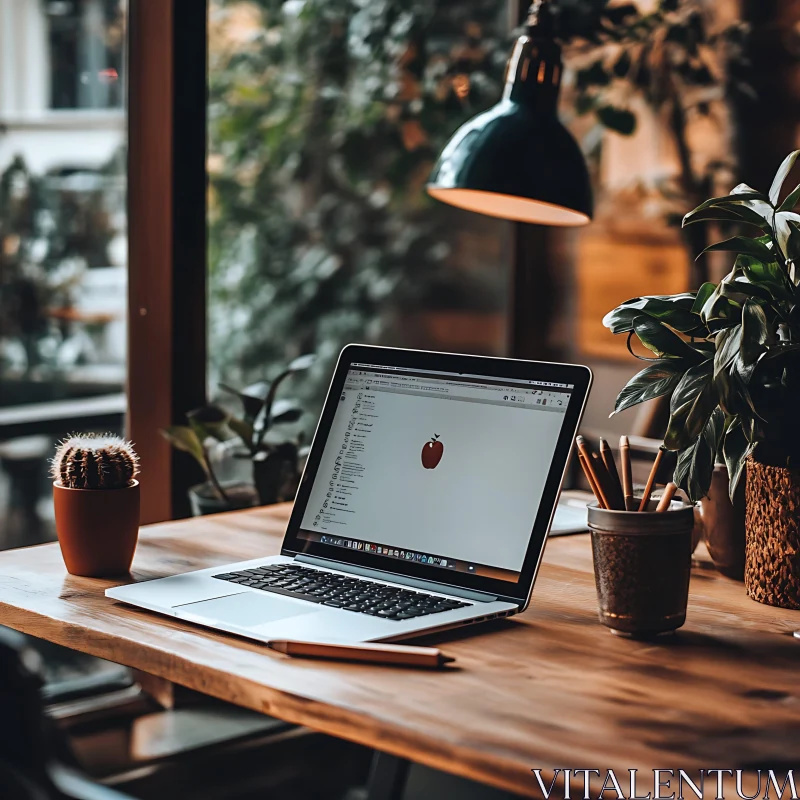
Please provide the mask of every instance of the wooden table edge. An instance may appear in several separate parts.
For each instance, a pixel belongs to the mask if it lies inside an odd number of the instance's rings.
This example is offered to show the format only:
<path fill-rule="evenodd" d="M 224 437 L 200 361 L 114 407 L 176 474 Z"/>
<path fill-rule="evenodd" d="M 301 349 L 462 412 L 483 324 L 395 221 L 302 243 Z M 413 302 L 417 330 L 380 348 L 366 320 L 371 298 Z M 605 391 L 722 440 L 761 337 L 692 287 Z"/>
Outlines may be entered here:
<path fill-rule="evenodd" d="M 135 652 L 116 663 L 157 677 L 217 699 L 370 748 L 419 764 L 499 789 L 525 795 L 533 792 L 531 772 L 520 773 L 519 766 L 514 761 L 493 755 L 490 759 L 476 757 L 477 750 L 470 747 L 444 747 L 422 751 L 411 739 L 414 734 L 407 728 L 382 719 L 380 733 L 365 727 L 365 714 L 346 708 L 236 676 L 237 684 L 253 689 L 253 695 L 263 698 L 261 703 L 238 702 L 225 692 L 203 680 L 191 680 L 194 662 L 156 647 L 148 647 L 148 652 L 166 655 L 171 664 L 163 664 L 160 659 L 155 670 L 152 658 L 137 657 Z M 104 641 L 108 635 L 66 622 L 58 622 L 58 634 L 48 637 L 47 641 L 93 656 L 109 660 L 107 649 L 93 641 L 94 636 Z M 38 638 L 36 632 L 43 628 L 32 620 L 44 621 L 49 627 L 54 625 L 52 618 L 34 611 L 20 609 L 0 601 L 2 624 L 17 631 Z M 224 682 L 228 677 L 226 670 L 205 666 L 204 673 Z M 124 640 L 115 640 L 116 645 L 135 651 L 139 646 Z M 186 629 L 195 632 L 203 629 L 185 622 Z M 264 648 L 266 652 L 277 658 L 284 658 Z M 231 645 L 239 639 L 231 635 Z"/>

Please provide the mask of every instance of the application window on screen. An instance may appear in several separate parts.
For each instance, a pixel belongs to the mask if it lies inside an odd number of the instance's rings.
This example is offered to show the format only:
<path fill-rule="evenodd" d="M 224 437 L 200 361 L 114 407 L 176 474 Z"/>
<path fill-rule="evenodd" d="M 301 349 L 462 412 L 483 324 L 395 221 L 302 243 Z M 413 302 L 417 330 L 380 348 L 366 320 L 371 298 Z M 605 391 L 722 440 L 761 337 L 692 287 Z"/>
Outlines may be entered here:
<path fill-rule="evenodd" d="M 355 364 L 348 372 L 301 525 L 300 537 L 325 544 L 513 581 L 519 576 L 573 387 L 569 385 L 529 381 L 516 383 L 477 376 L 456 375 Z"/>

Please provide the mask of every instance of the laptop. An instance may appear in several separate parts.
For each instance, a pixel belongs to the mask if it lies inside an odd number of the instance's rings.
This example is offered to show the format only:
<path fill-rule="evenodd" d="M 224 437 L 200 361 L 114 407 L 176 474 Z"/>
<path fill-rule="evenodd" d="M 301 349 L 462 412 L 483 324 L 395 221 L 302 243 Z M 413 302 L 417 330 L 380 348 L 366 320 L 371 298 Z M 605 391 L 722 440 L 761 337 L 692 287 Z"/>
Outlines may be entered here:
<path fill-rule="evenodd" d="M 350 345 L 341 352 L 303 474 L 280 554 L 106 590 L 109 598 L 211 628 L 261 641 L 286 638 L 325 642 L 392 641 L 515 614 L 527 608 L 576 432 L 592 381 L 591 371 L 583 366 Z"/>

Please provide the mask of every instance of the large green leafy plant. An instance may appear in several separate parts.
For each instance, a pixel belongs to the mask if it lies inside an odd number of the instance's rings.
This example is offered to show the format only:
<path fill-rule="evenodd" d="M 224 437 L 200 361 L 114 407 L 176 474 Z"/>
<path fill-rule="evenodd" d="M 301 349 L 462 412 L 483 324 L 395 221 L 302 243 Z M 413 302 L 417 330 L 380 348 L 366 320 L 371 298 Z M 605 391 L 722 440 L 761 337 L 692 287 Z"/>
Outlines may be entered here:
<path fill-rule="evenodd" d="M 800 199 L 800 185 L 781 201 L 782 186 L 800 154 L 797 150 L 784 160 L 767 195 L 741 183 L 727 196 L 707 200 L 684 218 L 684 225 L 712 221 L 725 227 L 747 228 L 756 235 L 734 235 L 705 249 L 730 252 L 735 258 L 731 272 L 718 284 L 704 283 L 697 292 L 668 296 L 639 297 L 628 301 L 605 316 L 604 323 L 614 334 L 627 334 L 630 353 L 650 363 L 619 392 L 614 414 L 652 398 L 670 395 L 670 419 L 663 445 L 678 454 L 675 480 L 695 502 L 707 494 L 715 459 L 724 459 L 729 471 L 731 498 L 739 482 L 748 457 L 752 454 L 764 463 L 796 467 L 800 462 L 800 415 L 796 414 L 800 393 L 800 279 L 796 265 L 800 263 L 800 216 L 793 210 Z M 635 338 L 651 353 L 648 357 L 635 354 L 630 345 Z"/>

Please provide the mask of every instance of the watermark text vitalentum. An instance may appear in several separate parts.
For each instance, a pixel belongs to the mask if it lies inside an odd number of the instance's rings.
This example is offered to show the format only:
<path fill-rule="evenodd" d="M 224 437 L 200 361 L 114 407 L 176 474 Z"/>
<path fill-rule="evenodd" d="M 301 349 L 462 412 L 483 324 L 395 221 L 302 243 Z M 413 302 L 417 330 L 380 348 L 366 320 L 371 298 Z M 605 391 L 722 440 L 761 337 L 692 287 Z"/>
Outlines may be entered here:
<path fill-rule="evenodd" d="M 690 771 L 667 769 L 647 771 L 631 769 L 624 773 L 610 769 L 566 769 L 544 770 L 535 768 L 531 770 L 543 800 L 734 800 L 800 800 L 797 790 L 800 780 L 796 782 L 793 769 L 786 771 L 775 770 L 705 769 Z"/>

